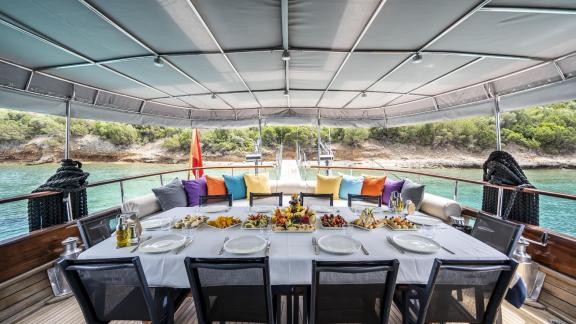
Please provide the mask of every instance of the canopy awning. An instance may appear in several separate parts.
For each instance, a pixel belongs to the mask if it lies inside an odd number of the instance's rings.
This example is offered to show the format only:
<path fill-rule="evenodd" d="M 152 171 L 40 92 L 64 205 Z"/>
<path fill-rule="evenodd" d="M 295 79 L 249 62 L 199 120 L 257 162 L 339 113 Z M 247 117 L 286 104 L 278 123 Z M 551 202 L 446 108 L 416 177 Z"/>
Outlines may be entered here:
<path fill-rule="evenodd" d="M 458 0 L 126 0 L 118 1 L 96 0 L 22 0 L 0 2 L 0 107 L 65 115 L 65 101 L 70 97 L 73 117 L 133 123 L 185 127 L 237 127 L 257 125 L 260 118 L 271 124 L 300 124 L 321 121 L 322 125 L 343 127 L 372 126 L 391 127 L 493 113 L 496 96 L 503 111 L 534 105 L 576 98 L 576 1 L 564 0 Z"/>

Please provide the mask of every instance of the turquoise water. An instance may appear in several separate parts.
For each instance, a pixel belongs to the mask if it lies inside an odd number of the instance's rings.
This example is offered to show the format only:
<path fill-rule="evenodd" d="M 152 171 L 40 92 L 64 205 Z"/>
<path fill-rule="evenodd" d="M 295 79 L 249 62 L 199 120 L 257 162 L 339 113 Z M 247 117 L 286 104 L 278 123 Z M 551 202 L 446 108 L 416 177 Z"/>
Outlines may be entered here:
<path fill-rule="evenodd" d="M 47 164 L 30 166 L 15 164 L 0 164 L 0 199 L 21 194 L 29 193 L 40 185 L 55 172 L 59 164 Z M 186 168 L 187 165 L 130 163 L 84 163 L 83 170 L 90 173 L 89 182 L 116 178 L 160 171 L 166 171 Z M 0 240 L 17 236 L 28 232 L 27 213 L 27 200 L 0 205 Z M 87 189 L 89 211 L 94 212 L 121 204 L 120 185 L 116 183 Z M 131 198 L 150 193 L 152 188 L 161 186 L 159 175 L 125 182 L 124 187 L 125 199 Z M 175 177 L 182 179 L 187 179 L 187 172 L 180 172 L 163 176 L 165 184 Z M 221 169 L 217 170 L 206 170 L 207 174 L 211 175 L 232 174 L 232 169 Z M 240 174 L 244 172 L 253 172 L 253 169 L 236 169 L 233 174 Z M 270 170 L 270 178 L 275 179 L 274 170 Z"/>
<path fill-rule="evenodd" d="M 34 166 L 27 166 L 15 164 L 0 164 L 0 198 L 29 193 L 52 175 L 59 165 L 53 164 L 47 164 Z M 576 209 L 576 201 L 571 201 L 541 196 L 540 200 L 541 226 L 560 232 L 576 235 L 576 221 L 574 213 Z M 185 165 L 140 164 L 136 163 L 126 164 L 112 163 L 86 163 L 82 169 L 90 173 L 89 182 L 159 171 L 166 171 L 187 167 Z M 527 170 L 526 173 L 533 184 L 540 189 L 576 194 L 576 170 L 547 169 L 545 170 Z M 0 205 L 0 240 L 17 236 L 26 233 L 28 229 L 26 210 L 26 201 Z M 88 189 L 88 203 L 90 212 L 92 212 L 119 205 L 121 200 L 119 184 L 111 184 Z M 398 177 L 408 176 L 426 185 L 426 191 L 449 198 L 453 198 L 454 191 L 453 186 L 454 182 L 428 177 L 415 177 L 400 173 L 393 173 Z M 160 180 L 158 176 L 124 182 L 124 190 L 126 199 L 149 193 L 152 188 L 160 186 Z M 459 183 L 459 201 L 465 205 L 477 208 L 481 207 L 482 190 L 481 186 Z M 435 169 L 428 172 L 473 179 L 481 179 L 482 170 L 466 169 Z M 188 173 L 183 172 L 163 176 L 166 183 L 174 177 L 186 178 Z M 208 174 L 216 175 L 233 173 L 229 168 L 219 170 L 209 170 Z M 308 170 L 306 177 L 311 181 L 315 176 L 312 171 Z M 234 170 L 235 174 L 252 171 L 252 169 Z M 276 178 L 275 170 L 270 170 L 270 178 Z M 345 174 L 349 171 L 340 170 Z"/>

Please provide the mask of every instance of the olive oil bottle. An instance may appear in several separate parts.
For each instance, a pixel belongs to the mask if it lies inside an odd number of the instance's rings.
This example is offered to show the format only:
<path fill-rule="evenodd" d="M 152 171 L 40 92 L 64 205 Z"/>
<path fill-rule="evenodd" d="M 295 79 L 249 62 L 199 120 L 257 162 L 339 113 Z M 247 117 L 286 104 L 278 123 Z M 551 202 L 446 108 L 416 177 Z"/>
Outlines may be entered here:
<path fill-rule="evenodd" d="M 126 247 L 130 245 L 130 228 L 128 225 L 127 221 L 124 217 L 120 216 L 118 219 L 118 223 L 117 223 L 115 235 L 116 235 L 116 246 L 117 248 L 121 248 Z"/>

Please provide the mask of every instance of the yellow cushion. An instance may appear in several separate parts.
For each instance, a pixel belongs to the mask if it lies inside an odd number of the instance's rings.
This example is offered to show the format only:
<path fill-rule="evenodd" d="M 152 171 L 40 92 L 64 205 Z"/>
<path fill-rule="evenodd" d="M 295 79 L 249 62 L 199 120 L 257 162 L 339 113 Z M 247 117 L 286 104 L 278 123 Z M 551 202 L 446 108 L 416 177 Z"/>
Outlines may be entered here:
<path fill-rule="evenodd" d="M 247 196 L 249 199 L 251 193 L 271 193 L 271 192 L 268 180 L 268 174 L 264 173 L 265 174 L 244 174 L 244 178 L 247 189 Z"/>
<path fill-rule="evenodd" d="M 316 189 L 315 194 L 333 194 L 334 201 L 335 200 L 339 199 L 340 184 L 342 180 L 342 176 L 331 176 L 317 175 L 316 184 Z"/>

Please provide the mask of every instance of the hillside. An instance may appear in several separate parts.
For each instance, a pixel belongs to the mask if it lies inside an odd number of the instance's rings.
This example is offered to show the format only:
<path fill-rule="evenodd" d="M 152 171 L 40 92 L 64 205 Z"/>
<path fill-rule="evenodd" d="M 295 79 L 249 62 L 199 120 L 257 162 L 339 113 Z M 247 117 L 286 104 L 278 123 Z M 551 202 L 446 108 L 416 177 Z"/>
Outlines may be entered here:
<path fill-rule="evenodd" d="M 424 166 L 432 167 L 439 166 L 478 167 L 494 147 L 495 139 L 493 117 L 477 117 L 469 119 L 390 129 L 378 128 L 362 129 L 322 128 L 323 142 L 331 142 L 337 159 L 360 162 L 374 160 L 380 164 L 415 167 Z M 191 130 L 72 119 L 72 146 L 73 158 L 85 161 L 116 161 L 158 163 L 179 163 L 187 160 Z M 502 136 L 504 147 L 529 167 L 576 167 L 576 101 L 563 103 L 502 114 Z M 60 160 L 63 154 L 64 118 L 0 109 L 0 162 L 46 163 Z M 243 161 L 245 153 L 252 151 L 258 134 L 256 128 L 201 130 L 201 139 L 205 160 L 212 161 Z M 284 143 L 285 158 L 293 157 L 296 141 L 305 150 L 309 159 L 315 159 L 316 128 L 307 126 L 268 126 L 263 129 L 264 154 L 267 160 L 273 160 L 279 143 Z"/>

